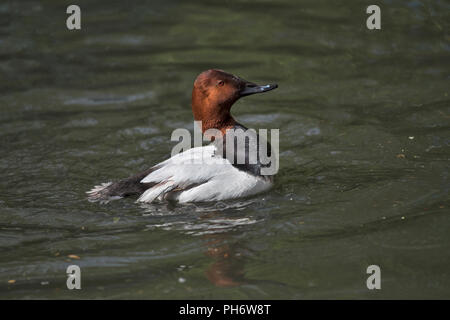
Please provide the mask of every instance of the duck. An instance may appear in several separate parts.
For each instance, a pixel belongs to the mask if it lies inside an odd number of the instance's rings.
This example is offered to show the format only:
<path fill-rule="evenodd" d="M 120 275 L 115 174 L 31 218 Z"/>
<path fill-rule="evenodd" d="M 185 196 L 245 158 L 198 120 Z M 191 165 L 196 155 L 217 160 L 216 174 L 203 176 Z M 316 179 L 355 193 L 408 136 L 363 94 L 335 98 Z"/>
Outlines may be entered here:
<path fill-rule="evenodd" d="M 278 84 L 259 85 L 219 69 L 209 69 L 199 74 L 193 84 L 191 105 L 194 120 L 201 125 L 202 134 L 216 130 L 219 134 L 211 138 L 211 143 L 207 145 L 194 147 L 174 155 L 168 159 L 155 165 L 144 171 L 119 181 L 103 183 L 87 191 L 89 201 L 107 201 L 132 196 L 137 196 L 137 202 L 148 203 L 167 200 L 182 203 L 218 201 L 248 197 L 267 191 L 274 185 L 274 174 L 265 174 L 263 169 L 267 165 L 257 156 L 255 161 L 249 161 L 249 139 L 245 140 L 244 146 L 233 145 L 235 153 L 230 157 L 227 152 L 227 143 L 230 133 L 239 130 L 246 133 L 249 129 L 235 120 L 231 113 L 231 108 L 240 98 L 270 91 L 277 88 Z M 244 162 L 236 161 L 236 156 L 239 152 L 243 153 Z M 267 141 L 261 139 L 266 145 L 269 156 L 272 149 Z"/>

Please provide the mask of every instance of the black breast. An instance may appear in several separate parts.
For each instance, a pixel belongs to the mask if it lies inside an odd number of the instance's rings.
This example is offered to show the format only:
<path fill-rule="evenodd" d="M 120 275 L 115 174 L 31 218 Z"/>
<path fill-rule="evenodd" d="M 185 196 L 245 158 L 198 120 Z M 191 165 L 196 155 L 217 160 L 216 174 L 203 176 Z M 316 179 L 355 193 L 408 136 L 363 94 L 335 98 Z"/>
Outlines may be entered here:
<path fill-rule="evenodd" d="M 267 159 L 271 156 L 271 146 L 266 140 L 258 135 L 256 131 L 251 130 L 240 124 L 236 124 L 231 131 L 228 131 L 221 139 L 214 141 L 214 143 L 218 149 L 217 153 L 231 162 L 233 166 L 240 170 L 241 170 L 256 176 L 261 176 L 261 168 L 267 167 L 271 166 Z M 234 148 L 234 152 L 232 153 L 226 151 L 230 148 Z M 233 141 L 232 145 L 227 145 L 227 142 Z"/>

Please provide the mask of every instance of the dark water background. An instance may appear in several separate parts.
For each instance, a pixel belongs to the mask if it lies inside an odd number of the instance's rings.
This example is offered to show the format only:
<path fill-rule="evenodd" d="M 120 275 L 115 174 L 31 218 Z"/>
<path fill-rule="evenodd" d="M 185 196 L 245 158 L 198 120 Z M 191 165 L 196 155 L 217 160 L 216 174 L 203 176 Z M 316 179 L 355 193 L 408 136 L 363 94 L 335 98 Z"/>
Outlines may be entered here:
<path fill-rule="evenodd" d="M 450 298 L 449 132 L 450 8 L 449 1 L 380 1 L 382 24 L 381 31 L 367 31 L 365 7 L 375 1 L 109 1 L 6 1 L 0 3 L 0 298 L 131 298 L 160 299 L 183 298 L 294 298 Z M 190 101 L 192 83 L 197 74 L 214 66 L 259 83 L 277 82 L 280 88 L 267 94 L 244 98 L 232 109 L 237 120 L 252 128 L 280 128 L 280 171 L 271 192 L 247 199 L 214 203 L 181 205 L 164 203 L 142 206 L 130 198 L 103 205 L 86 201 L 85 192 L 96 184 L 128 176 L 167 158 L 171 150 L 170 134 L 174 128 L 192 128 Z M 68 31 L 65 25 L 67 5 L 77 3 L 82 9 L 82 31 Z M 70 263 L 82 267 L 82 291 L 67 291 L 65 270 Z M 376 292 L 366 289 L 366 268 L 373 263 L 382 267 L 382 289 Z"/>

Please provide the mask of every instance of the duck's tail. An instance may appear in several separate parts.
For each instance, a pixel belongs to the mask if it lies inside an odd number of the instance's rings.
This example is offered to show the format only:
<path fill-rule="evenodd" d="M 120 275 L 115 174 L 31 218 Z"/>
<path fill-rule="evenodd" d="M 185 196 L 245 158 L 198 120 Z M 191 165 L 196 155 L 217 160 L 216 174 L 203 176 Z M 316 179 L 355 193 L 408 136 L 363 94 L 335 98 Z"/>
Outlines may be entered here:
<path fill-rule="evenodd" d="M 112 196 L 111 191 L 111 187 L 113 184 L 112 182 L 109 182 L 105 183 L 100 184 L 102 185 L 97 185 L 89 191 L 85 192 L 88 196 L 88 200 L 92 202 L 102 201 L 106 202 L 113 199 L 114 196 Z"/>
<path fill-rule="evenodd" d="M 113 183 L 113 182 L 102 183 L 101 185 L 97 185 L 89 191 L 86 192 L 88 196 L 88 200 L 92 202 L 108 202 L 108 201 L 125 197 L 135 195 L 139 195 L 143 194 L 146 190 L 154 185 L 149 183 L 141 183 L 141 180 L 151 172 L 155 169 L 151 168 L 136 175 Z"/>

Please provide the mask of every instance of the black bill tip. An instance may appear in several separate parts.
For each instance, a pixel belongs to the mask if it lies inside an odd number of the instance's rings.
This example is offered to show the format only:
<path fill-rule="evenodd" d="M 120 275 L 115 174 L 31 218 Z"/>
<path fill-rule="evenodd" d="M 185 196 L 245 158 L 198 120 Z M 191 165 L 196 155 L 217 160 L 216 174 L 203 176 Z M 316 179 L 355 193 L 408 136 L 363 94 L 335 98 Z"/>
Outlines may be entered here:
<path fill-rule="evenodd" d="M 248 83 L 240 92 L 240 95 L 241 97 L 264 92 L 270 91 L 277 88 L 279 86 L 276 84 L 260 85 L 256 85 L 252 83 Z"/>

